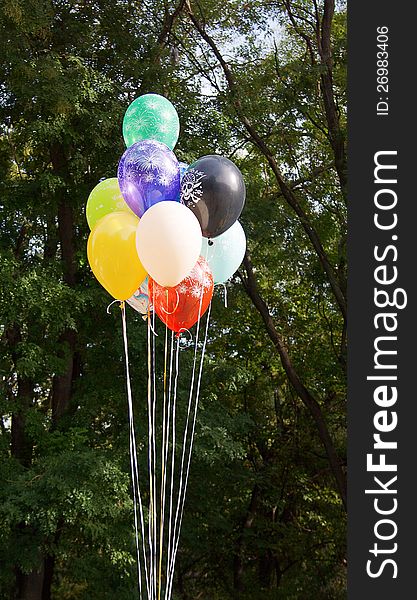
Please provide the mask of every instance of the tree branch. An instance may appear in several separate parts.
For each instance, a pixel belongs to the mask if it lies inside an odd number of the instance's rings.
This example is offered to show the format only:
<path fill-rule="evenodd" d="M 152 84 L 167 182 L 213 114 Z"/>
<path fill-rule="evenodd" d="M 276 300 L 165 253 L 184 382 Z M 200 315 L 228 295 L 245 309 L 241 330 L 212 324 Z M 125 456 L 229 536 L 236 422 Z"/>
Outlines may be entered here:
<path fill-rule="evenodd" d="M 323 14 L 321 21 L 316 1 L 314 2 L 317 25 L 316 30 L 316 39 L 317 49 L 323 69 L 320 78 L 320 86 L 329 134 L 329 140 L 333 151 L 335 168 L 340 182 L 342 195 L 347 202 L 347 163 L 344 134 L 341 130 L 333 86 L 333 67 L 331 43 L 331 34 L 335 5 L 334 0 L 324 0 Z M 285 9 L 295 32 L 307 44 L 308 48 L 312 48 L 313 41 L 298 24 L 296 19 L 305 20 L 300 15 L 295 16 L 289 0 L 284 0 Z M 316 59 L 312 50 L 310 54 L 312 66 L 316 65 Z"/>
<path fill-rule="evenodd" d="M 335 479 L 340 496 L 345 507 L 347 506 L 346 479 L 329 432 L 320 406 L 318 402 L 311 392 L 305 387 L 293 365 L 286 346 L 274 323 L 269 311 L 268 307 L 259 292 L 251 261 L 247 252 L 243 260 L 247 276 L 246 278 L 241 276 L 242 283 L 247 293 L 263 319 L 267 332 L 277 351 L 280 357 L 282 365 L 291 384 L 299 397 L 310 413 L 316 425 L 321 440 L 325 449 L 327 457 Z"/>
<path fill-rule="evenodd" d="M 311 242 L 316 252 L 328 279 L 336 300 L 345 321 L 347 314 L 346 299 L 341 289 L 334 269 L 324 249 L 318 234 L 297 198 L 285 181 L 272 152 L 245 114 L 237 92 L 237 87 L 229 66 L 223 57 L 215 42 L 195 16 L 192 10 L 189 0 L 185 0 L 185 7 L 190 19 L 201 36 L 212 50 L 223 70 L 232 98 L 233 105 L 238 117 L 248 132 L 253 142 L 261 151 L 266 158 L 275 176 L 283 197 L 297 215 L 304 230 Z"/>

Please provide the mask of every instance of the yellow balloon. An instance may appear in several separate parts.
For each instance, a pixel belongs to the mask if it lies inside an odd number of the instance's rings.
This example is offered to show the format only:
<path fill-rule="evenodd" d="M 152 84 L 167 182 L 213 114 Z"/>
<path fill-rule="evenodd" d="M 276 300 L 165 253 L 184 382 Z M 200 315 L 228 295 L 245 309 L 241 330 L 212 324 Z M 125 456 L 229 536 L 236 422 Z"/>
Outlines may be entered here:
<path fill-rule="evenodd" d="M 94 275 L 101 284 L 115 299 L 126 300 L 131 297 L 147 276 L 146 272 L 138 256 L 136 248 L 136 230 L 139 220 L 135 215 L 124 212 L 111 212 L 98 221 L 91 232 L 87 243 L 87 256 Z"/>
<path fill-rule="evenodd" d="M 109 178 L 99 182 L 90 193 L 86 207 L 86 216 L 89 227 L 92 230 L 96 223 L 107 214 L 114 212 L 125 211 L 132 215 L 134 214 L 124 200 L 119 187 L 118 178 Z"/>

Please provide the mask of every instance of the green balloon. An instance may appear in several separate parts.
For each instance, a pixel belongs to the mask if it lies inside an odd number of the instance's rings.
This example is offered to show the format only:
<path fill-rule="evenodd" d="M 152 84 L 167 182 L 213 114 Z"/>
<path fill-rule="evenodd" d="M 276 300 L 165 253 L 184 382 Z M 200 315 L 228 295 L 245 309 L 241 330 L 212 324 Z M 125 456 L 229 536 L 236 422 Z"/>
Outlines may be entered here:
<path fill-rule="evenodd" d="M 126 112 L 123 121 L 123 135 L 127 148 L 136 142 L 147 139 L 155 140 L 165 144 L 172 150 L 177 142 L 180 128 L 178 115 L 175 108 L 169 100 L 162 96 L 157 94 L 146 94 L 137 98 L 131 103 Z"/>
<path fill-rule="evenodd" d="M 86 207 L 86 216 L 89 227 L 93 229 L 94 225 L 103 217 L 108 214 L 117 211 L 122 211 L 134 214 L 124 200 L 119 187 L 118 178 L 114 177 L 99 182 L 92 191 L 89 196 Z"/>

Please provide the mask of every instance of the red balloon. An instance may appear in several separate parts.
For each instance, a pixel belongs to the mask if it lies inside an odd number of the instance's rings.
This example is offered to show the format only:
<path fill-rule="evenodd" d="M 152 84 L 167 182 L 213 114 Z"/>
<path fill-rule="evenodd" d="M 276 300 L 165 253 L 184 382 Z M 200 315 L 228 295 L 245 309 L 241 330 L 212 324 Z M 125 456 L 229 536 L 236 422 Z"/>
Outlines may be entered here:
<path fill-rule="evenodd" d="M 204 258 L 200 256 L 196 264 L 188 276 L 177 285 L 173 287 L 164 287 L 160 285 L 149 276 L 149 297 L 156 313 L 162 321 L 173 331 L 177 333 L 192 327 L 197 321 L 207 310 L 213 295 L 214 283 L 212 274 L 207 262 Z"/>

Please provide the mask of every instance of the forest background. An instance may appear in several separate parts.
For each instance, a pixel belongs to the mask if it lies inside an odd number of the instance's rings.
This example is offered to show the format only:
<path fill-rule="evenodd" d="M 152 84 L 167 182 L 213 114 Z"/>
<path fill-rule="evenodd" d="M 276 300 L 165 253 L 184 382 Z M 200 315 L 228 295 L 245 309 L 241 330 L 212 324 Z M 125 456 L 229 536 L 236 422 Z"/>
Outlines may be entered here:
<path fill-rule="evenodd" d="M 214 298 L 191 472 L 175 580 L 176 600 L 336 599 L 345 597 L 346 418 L 346 135 L 346 8 L 329 0 L 178 0 L 174 2 L 159 0 L 0 0 L 0 112 L 1 299 L 0 492 L 0 600 L 133 600 L 135 596 L 133 513 L 129 474 L 128 426 L 120 317 L 117 310 L 105 313 L 111 299 L 92 276 L 86 257 L 87 226 L 84 209 L 89 193 L 102 177 L 114 177 L 124 147 L 120 124 L 129 102 L 142 93 L 157 92 L 169 98 L 178 110 L 182 130 L 174 153 L 187 164 L 206 154 L 223 154 L 237 163 L 247 183 L 247 203 L 241 218 L 249 248 L 239 273 L 228 283 L 228 309 L 220 287 Z M 132 378 L 139 440 L 148 434 L 141 417 L 146 396 L 146 324 L 132 309 L 128 313 Z M 185 411 L 187 364 L 177 409 Z"/>

